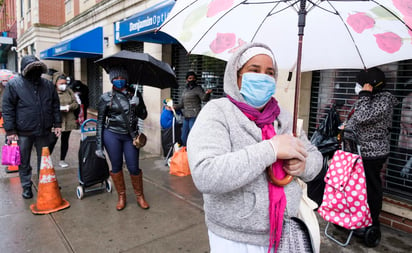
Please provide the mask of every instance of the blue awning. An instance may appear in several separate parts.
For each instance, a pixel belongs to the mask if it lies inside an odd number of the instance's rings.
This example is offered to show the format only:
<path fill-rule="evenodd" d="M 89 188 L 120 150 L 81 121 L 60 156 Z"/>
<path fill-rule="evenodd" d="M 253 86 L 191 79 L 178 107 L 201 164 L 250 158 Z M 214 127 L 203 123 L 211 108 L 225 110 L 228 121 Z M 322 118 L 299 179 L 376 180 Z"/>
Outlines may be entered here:
<path fill-rule="evenodd" d="M 177 40 L 165 33 L 161 32 L 155 32 L 166 19 L 171 10 L 175 4 L 175 0 L 166 0 L 132 16 L 123 21 L 120 21 L 117 25 L 115 22 L 115 43 L 120 43 L 123 41 L 127 41 L 132 40 L 146 42 L 165 44 L 177 43 Z"/>
<path fill-rule="evenodd" d="M 71 60 L 74 58 L 93 58 L 102 56 L 103 52 L 103 31 L 102 27 L 98 27 L 91 30 L 76 37 L 59 43 L 48 49 L 41 52 L 40 57 L 41 59 L 58 60 Z"/>
<path fill-rule="evenodd" d="M 40 52 L 40 59 L 45 60 L 72 60 L 75 58 L 71 57 L 57 56 L 53 56 L 53 48 L 50 48 Z"/>

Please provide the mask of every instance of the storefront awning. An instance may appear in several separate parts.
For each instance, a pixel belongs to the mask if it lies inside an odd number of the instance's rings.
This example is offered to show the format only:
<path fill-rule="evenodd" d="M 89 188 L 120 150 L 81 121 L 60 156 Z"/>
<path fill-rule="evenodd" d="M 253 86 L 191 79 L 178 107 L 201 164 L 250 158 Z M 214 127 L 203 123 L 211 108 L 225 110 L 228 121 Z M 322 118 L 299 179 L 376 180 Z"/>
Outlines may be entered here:
<path fill-rule="evenodd" d="M 123 21 L 121 21 L 117 24 L 115 24 L 115 43 L 120 43 L 123 41 L 128 41 L 132 40 L 146 42 L 165 44 L 176 43 L 178 42 L 175 39 L 167 34 L 162 32 L 155 32 L 166 19 L 171 10 L 175 4 L 175 0 L 166 0 L 132 16 Z"/>
<path fill-rule="evenodd" d="M 53 48 L 50 48 L 46 50 L 40 52 L 40 59 L 45 60 L 71 60 L 75 59 L 73 57 L 55 56 L 53 54 Z"/>
<path fill-rule="evenodd" d="M 41 52 L 40 57 L 41 59 L 58 60 L 71 60 L 74 58 L 92 58 L 102 56 L 103 52 L 103 31 L 102 27 L 98 27 L 74 38 L 61 42 L 50 48 Z"/>

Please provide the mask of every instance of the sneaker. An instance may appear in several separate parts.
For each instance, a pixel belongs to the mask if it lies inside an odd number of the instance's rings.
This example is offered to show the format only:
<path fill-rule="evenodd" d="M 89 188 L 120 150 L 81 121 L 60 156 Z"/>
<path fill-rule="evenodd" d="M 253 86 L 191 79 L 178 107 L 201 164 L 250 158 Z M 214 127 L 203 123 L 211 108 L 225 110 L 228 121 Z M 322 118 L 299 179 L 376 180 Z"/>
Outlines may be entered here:
<path fill-rule="evenodd" d="M 24 187 L 23 190 L 22 197 L 25 199 L 30 199 L 34 196 L 33 195 L 32 191 L 31 186 L 27 186 L 29 187 Z"/>
<path fill-rule="evenodd" d="M 65 168 L 69 166 L 65 161 L 60 161 L 59 164 L 60 167 Z"/>

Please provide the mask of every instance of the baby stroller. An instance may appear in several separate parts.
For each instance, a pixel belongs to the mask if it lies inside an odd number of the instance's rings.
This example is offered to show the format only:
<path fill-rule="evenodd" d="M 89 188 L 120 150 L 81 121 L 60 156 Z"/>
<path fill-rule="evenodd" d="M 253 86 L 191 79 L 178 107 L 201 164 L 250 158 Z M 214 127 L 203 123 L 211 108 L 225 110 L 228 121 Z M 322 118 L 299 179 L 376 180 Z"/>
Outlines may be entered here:
<path fill-rule="evenodd" d="M 79 157 L 79 166 L 78 171 L 79 185 L 76 190 L 76 192 L 78 199 L 83 199 L 84 193 L 88 192 L 105 190 L 108 192 L 112 192 L 112 185 L 109 179 L 109 169 L 107 161 L 96 156 L 95 153 L 97 144 L 96 143 L 96 134 L 95 136 L 97 120 L 93 119 L 88 119 L 82 123 L 80 128 L 81 134 L 81 139 L 79 151 L 78 155 Z M 87 125 L 91 123 L 95 125 L 87 127 Z"/>
<path fill-rule="evenodd" d="M 353 130 L 344 129 L 341 135 L 342 149 L 335 152 L 333 156 L 324 180 L 326 184 L 322 203 L 317 212 L 328 222 L 325 229 L 325 235 L 330 239 L 339 245 L 344 247 L 348 245 L 353 234 L 360 229 L 365 229 L 363 236 L 365 245 L 369 247 L 374 247 L 379 243 L 381 235 L 379 229 L 372 226 L 372 221 L 367 200 L 366 181 L 360 147 L 357 135 Z M 334 237 L 329 232 L 330 222 L 339 228 L 343 228 L 349 231 L 348 237 L 345 242 L 340 241 Z M 357 153 L 352 153 L 345 151 L 345 145 L 350 145 L 350 150 L 357 150 Z"/>

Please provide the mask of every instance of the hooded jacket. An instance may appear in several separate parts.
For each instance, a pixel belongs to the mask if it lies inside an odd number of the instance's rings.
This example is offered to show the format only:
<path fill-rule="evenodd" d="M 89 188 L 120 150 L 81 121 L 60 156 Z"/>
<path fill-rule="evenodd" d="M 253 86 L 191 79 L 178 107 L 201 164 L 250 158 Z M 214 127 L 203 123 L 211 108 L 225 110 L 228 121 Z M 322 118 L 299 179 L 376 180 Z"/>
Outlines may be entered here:
<path fill-rule="evenodd" d="M 213 99 L 205 105 L 200 112 L 188 138 L 187 152 L 193 180 L 197 188 L 203 195 L 206 224 L 213 233 L 230 240 L 267 247 L 269 243 L 269 205 L 268 182 L 265 171 L 267 167 L 276 162 L 276 155 L 269 140 L 262 140 L 262 131 L 254 122 L 249 120 L 228 98 Z M 237 51 L 227 63 L 224 78 L 224 92 L 235 100 L 246 103 L 237 86 L 237 65 L 240 57 L 244 51 L 253 46 L 261 46 L 271 50 L 263 44 L 254 43 L 245 45 Z M 302 190 L 297 182 L 294 180 L 284 188 L 286 196 L 287 205 L 284 215 L 284 232 L 281 237 L 291 236 L 287 231 L 289 218 L 297 216 Z M 322 166 L 322 155 L 309 141 L 303 132 L 300 138 L 303 142 L 308 153 L 305 171 L 300 177 L 305 182 L 312 180 L 319 172 Z M 280 113 L 274 124 L 277 135 L 292 133 L 292 115 L 281 108 Z"/>
<path fill-rule="evenodd" d="M 21 61 L 21 74 L 9 81 L 3 96 L 3 106 L 4 128 L 7 135 L 16 134 L 26 136 L 34 135 L 35 136 L 43 136 L 48 135 L 53 127 L 61 128 L 61 119 L 59 98 L 54 85 L 49 81 L 40 77 L 41 73 L 45 73 L 47 69 L 46 65 L 38 60 L 35 56 L 24 56 Z"/>

